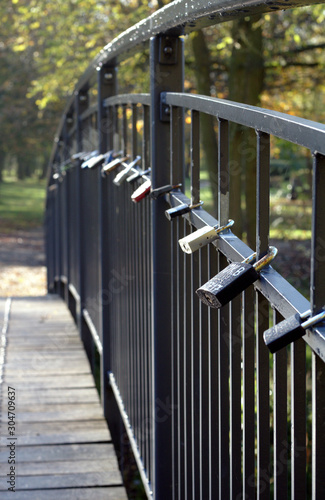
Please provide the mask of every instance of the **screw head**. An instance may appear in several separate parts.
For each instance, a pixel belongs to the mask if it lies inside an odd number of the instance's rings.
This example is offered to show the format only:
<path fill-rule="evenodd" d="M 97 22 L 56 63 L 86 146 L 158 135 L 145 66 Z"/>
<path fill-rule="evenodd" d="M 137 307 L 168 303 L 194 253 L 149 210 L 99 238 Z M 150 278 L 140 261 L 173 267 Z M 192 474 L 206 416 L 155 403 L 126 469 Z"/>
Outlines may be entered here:
<path fill-rule="evenodd" d="M 173 48 L 170 46 L 165 46 L 164 49 L 164 53 L 167 55 L 171 55 L 173 52 Z"/>

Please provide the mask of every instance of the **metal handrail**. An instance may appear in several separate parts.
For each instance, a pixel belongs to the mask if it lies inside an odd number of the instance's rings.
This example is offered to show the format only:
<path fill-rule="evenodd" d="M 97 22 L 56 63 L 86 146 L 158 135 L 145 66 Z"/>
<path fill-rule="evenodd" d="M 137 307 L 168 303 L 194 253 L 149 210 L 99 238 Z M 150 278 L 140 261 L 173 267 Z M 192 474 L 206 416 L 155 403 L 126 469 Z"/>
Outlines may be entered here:
<path fill-rule="evenodd" d="M 305 147 L 317 153 L 325 154 L 325 144 L 324 139 L 325 129 L 325 125 L 317 122 L 275 111 L 249 105 L 197 94 L 169 93 L 162 93 L 161 97 L 163 102 L 168 105 L 175 106 L 179 106 L 216 116 L 221 119 L 225 119 L 231 122 L 252 128 Z"/>

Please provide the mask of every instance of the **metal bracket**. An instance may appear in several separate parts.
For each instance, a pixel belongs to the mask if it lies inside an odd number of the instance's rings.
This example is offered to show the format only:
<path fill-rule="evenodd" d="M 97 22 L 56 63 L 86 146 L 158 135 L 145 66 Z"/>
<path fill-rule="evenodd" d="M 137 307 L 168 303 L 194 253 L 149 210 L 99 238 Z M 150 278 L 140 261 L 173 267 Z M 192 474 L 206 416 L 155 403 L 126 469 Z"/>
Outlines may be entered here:
<path fill-rule="evenodd" d="M 177 50 L 178 38 L 174 37 L 167 36 L 159 37 L 159 63 L 167 65 L 173 65 L 177 64 Z"/>

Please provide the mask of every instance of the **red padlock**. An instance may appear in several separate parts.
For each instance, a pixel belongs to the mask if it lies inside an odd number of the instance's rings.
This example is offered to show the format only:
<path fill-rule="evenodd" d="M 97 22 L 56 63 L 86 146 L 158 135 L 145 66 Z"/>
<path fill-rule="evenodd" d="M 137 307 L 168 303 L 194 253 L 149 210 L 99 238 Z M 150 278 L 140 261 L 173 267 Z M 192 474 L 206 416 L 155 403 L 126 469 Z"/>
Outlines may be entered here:
<path fill-rule="evenodd" d="M 136 203 L 140 201 L 148 195 L 151 189 L 151 180 L 149 179 L 137 188 L 134 192 L 131 197 L 132 201 Z"/>

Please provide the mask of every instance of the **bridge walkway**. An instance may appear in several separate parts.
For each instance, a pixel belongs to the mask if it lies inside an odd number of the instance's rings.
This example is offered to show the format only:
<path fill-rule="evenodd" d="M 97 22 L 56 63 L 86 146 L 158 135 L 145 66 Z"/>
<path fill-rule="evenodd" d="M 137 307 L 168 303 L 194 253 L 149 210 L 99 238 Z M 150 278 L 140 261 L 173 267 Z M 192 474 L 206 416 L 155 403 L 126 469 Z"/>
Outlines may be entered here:
<path fill-rule="evenodd" d="M 0 364 L 1 396 L 0 499 L 12 498 L 13 490 L 15 500 L 88 499 L 103 499 L 126 500 L 127 496 L 122 481 L 111 437 L 102 410 L 90 367 L 75 325 L 63 301 L 55 295 L 6 299 L 0 299 L 0 319 L 2 326 Z"/>

